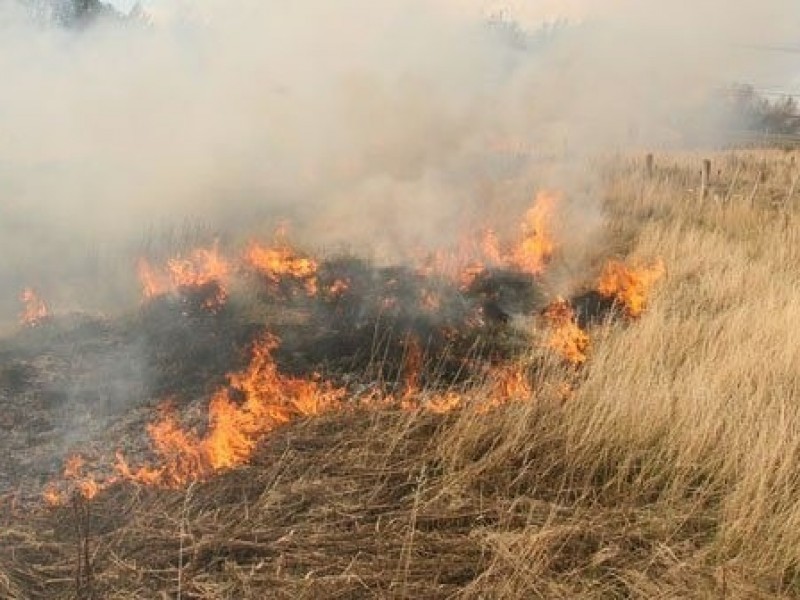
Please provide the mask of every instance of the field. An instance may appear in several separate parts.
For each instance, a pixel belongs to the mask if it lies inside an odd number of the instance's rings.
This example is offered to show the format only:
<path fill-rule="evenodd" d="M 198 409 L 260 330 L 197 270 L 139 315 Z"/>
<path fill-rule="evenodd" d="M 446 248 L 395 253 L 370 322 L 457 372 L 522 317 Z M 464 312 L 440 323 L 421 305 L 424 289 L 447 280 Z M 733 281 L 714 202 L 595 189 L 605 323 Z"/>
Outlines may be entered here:
<path fill-rule="evenodd" d="M 470 386 L 453 410 L 419 410 L 438 393 L 430 376 L 414 387 L 412 408 L 365 403 L 294 418 L 263 436 L 246 462 L 193 481 L 164 487 L 120 480 L 88 499 L 76 494 L 55 507 L 8 492 L 0 512 L 0 595 L 4 598 L 215 598 L 767 598 L 800 596 L 800 275 L 800 219 L 797 153 L 751 149 L 701 154 L 657 154 L 650 174 L 641 155 L 603 161 L 596 195 L 603 200 L 604 231 L 597 255 L 645 263 L 661 258 L 665 269 L 639 319 L 604 319 L 587 325 L 591 340 L 587 361 L 576 365 L 544 356 L 539 345 L 513 354 L 526 379 L 506 401 L 493 405 L 498 386 L 491 380 Z M 97 440 L 141 432 L 154 410 L 145 404 L 121 418 L 114 412 L 98 425 Z M 2 404 L 9 432 L 27 431 L 30 417 L 4 371 Z M 44 451 L 30 441 L 3 448 L 4 460 Z M 713 161 L 705 199 L 699 188 L 702 159 Z M 247 333 L 238 320 L 224 328 L 233 338 Z M 6 358 L 18 350 L 18 340 L 3 343 Z M 72 343 L 36 330 L 51 345 Z M 162 386 L 185 376 L 179 365 Z M 218 372 L 241 367 L 233 360 Z M 213 375 L 200 389 L 213 389 Z"/>

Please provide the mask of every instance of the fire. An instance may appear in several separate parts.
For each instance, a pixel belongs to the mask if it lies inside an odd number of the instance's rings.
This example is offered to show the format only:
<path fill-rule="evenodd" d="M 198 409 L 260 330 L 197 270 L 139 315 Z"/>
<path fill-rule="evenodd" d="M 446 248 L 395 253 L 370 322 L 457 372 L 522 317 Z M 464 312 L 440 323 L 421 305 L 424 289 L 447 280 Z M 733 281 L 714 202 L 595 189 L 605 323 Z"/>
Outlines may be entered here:
<path fill-rule="evenodd" d="M 37 294 L 32 288 L 25 288 L 20 295 L 20 300 L 23 304 L 23 310 L 20 316 L 20 321 L 24 326 L 31 327 L 35 327 L 43 322 L 49 315 L 49 310 L 47 305 Z"/>
<path fill-rule="evenodd" d="M 490 388 L 494 390 L 492 396 L 504 403 L 513 400 L 527 400 L 533 395 L 534 391 L 530 383 L 526 371 L 519 365 L 513 365 L 508 367 L 495 369 L 491 374 L 490 383 Z"/>
<path fill-rule="evenodd" d="M 423 389 L 422 374 L 424 366 L 424 356 L 422 347 L 419 340 L 416 336 L 409 336 L 405 344 L 405 355 L 402 369 L 403 389 L 398 401 L 399 407 L 403 410 L 412 411 L 423 410 L 437 414 L 452 412 L 462 406 L 464 400 L 462 395 L 453 391 L 447 391 L 443 392 L 433 391 L 428 392 Z M 395 399 L 391 396 L 380 405 L 389 407 L 395 404 Z"/>
<path fill-rule="evenodd" d="M 436 414 L 446 414 L 458 409 L 463 405 L 464 397 L 456 392 L 450 391 L 448 392 L 437 393 L 425 398 L 424 406 L 426 411 Z"/>
<path fill-rule="evenodd" d="M 349 290 L 350 286 L 349 280 L 345 279 L 336 279 L 333 283 L 329 285 L 327 291 L 329 296 L 336 297 L 340 297 L 345 294 Z"/>
<path fill-rule="evenodd" d="M 602 295 L 615 301 L 623 308 L 629 317 L 634 318 L 640 317 L 646 307 L 648 295 L 652 288 L 665 274 L 665 268 L 663 263 L 660 259 L 649 266 L 627 266 L 623 263 L 618 261 L 611 261 L 606 264 L 600 277 L 596 290 Z"/>
<path fill-rule="evenodd" d="M 469 289 L 478 278 L 484 273 L 486 269 L 485 265 L 478 263 L 472 263 L 464 267 L 459 278 L 459 287 L 463 290 Z"/>
<path fill-rule="evenodd" d="M 132 470 L 122 455 L 117 457 L 117 470 L 121 477 L 150 485 L 178 486 L 194 480 L 206 478 L 216 471 L 231 468 L 244 463 L 251 457 L 259 440 L 267 433 L 279 426 L 297 418 L 317 415 L 340 406 L 344 391 L 317 381 L 296 379 L 280 374 L 272 357 L 279 340 L 268 336 L 254 344 L 252 361 L 244 371 L 229 375 L 229 388 L 217 392 L 209 402 L 208 431 L 202 436 L 183 428 L 171 410 L 165 410 L 162 418 L 148 427 L 154 451 L 160 460 L 159 466 Z M 241 396 L 241 402 L 233 396 Z"/>
<path fill-rule="evenodd" d="M 217 242 L 210 248 L 198 248 L 193 251 L 189 258 L 176 258 L 168 261 L 168 267 L 173 284 L 178 288 L 201 287 L 212 283 L 226 281 L 230 272 L 230 267 L 227 261 L 220 255 Z"/>
<path fill-rule="evenodd" d="M 555 352 L 567 362 L 576 366 L 582 365 L 586 361 L 590 345 L 590 339 L 588 335 L 577 323 L 574 310 L 568 301 L 559 298 L 546 308 L 544 314 L 550 325 L 551 330 L 545 346 Z"/>
<path fill-rule="evenodd" d="M 317 278 L 318 264 L 314 259 L 301 256 L 283 240 L 283 236 L 279 234 L 275 245 L 271 247 L 265 247 L 253 241 L 245 254 L 245 259 L 248 264 L 267 279 L 273 285 L 279 285 L 284 278 L 290 278 L 302 283 L 308 296 L 316 296 L 318 289 L 318 282 Z"/>
<path fill-rule="evenodd" d="M 53 484 L 48 485 L 43 492 L 43 497 L 46 503 L 51 506 L 61 506 L 67 503 L 70 497 L 76 494 L 90 501 L 98 494 L 100 490 L 114 482 L 113 478 L 101 484 L 91 476 L 85 473 L 86 463 L 82 456 L 76 454 L 69 456 L 64 465 L 63 477 L 66 483 L 66 489 Z"/>
<path fill-rule="evenodd" d="M 48 487 L 43 494 L 48 503 L 58 505 L 77 495 L 91 499 L 106 486 L 120 480 L 155 486 L 178 487 L 248 463 L 262 439 L 276 428 L 296 420 L 348 408 L 344 389 L 322 380 L 318 374 L 304 379 L 281 374 L 273 357 L 280 341 L 268 334 L 254 342 L 250 363 L 242 370 L 228 374 L 228 385 L 210 396 L 205 424 L 197 429 L 187 425 L 174 405 L 165 403 L 148 429 L 153 459 L 149 464 L 132 465 L 121 451 L 116 454 L 115 476 L 97 482 L 87 471 L 84 459 L 76 455 L 66 460 L 62 483 Z M 360 281 L 345 277 L 327 281 L 317 261 L 293 249 L 280 231 L 271 245 L 251 242 L 234 264 L 221 255 L 217 244 L 168 260 L 163 267 L 155 267 L 142 258 L 137 268 L 145 298 L 168 294 L 184 295 L 195 290 L 208 290 L 211 295 L 203 306 L 214 310 L 227 300 L 227 284 L 235 270 L 246 267 L 260 274 L 270 286 L 293 285 L 288 289 L 330 300 L 360 289 Z M 449 305 L 448 287 L 436 287 L 444 277 L 468 287 L 490 268 L 512 269 L 530 275 L 522 280 L 532 280 L 544 273 L 558 248 L 553 228 L 558 200 L 557 194 L 541 192 L 525 215 L 517 238 L 501 241 L 494 229 L 487 229 L 463 243 L 457 251 L 435 252 L 424 259 L 414 283 L 420 309 L 438 314 Z M 361 399 L 365 406 L 445 414 L 471 405 L 483 413 L 512 402 L 527 402 L 535 397 L 530 367 L 523 363 L 482 363 L 480 384 L 454 384 L 452 390 L 430 385 L 422 339 L 409 333 L 396 388 Z M 605 266 L 596 291 L 619 304 L 632 317 L 638 317 L 644 309 L 648 292 L 665 271 L 662 262 L 643 268 L 630 268 L 614 260 Z M 590 336 L 578 323 L 573 305 L 560 297 L 544 310 L 541 317 L 547 324 L 543 346 L 576 368 L 588 361 Z M 379 301 L 386 311 L 400 312 L 406 293 L 404 278 L 387 279 Z M 47 315 L 47 306 L 29 289 L 22 296 L 33 325 Z M 481 323 L 480 305 L 467 305 L 474 314 L 467 322 Z M 557 393 L 567 399 L 573 392 L 568 386 Z M 536 381 L 536 391 L 547 390 Z M 471 296 L 464 294 L 465 305 Z"/>
<path fill-rule="evenodd" d="M 442 301 L 440 295 L 435 290 L 423 289 L 421 293 L 420 304 L 422 309 L 429 312 L 434 313 L 438 312 L 441 308 Z"/>
<path fill-rule="evenodd" d="M 519 237 L 512 243 L 502 244 L 495 230 L 488 228 L 478 235 L 472 243 L 462 244 L 468 250 L 459 252 L 461 267 L 458 278 L 462 288 L 469 288 L 481 274 L 491 267 L 511 268 L 535 276 L 541 275 L 555 254 L 557 245 L 553 230 L 558 200 L 556 193 L 541 190 L 537 195 L 533 204 L 526 212 L 520 227 Z"/>
<path fill-rule="evenodd" d="M 512 239 L 502 240 L 495 229 L 487 228 L 471 231 L 468 235 L 464 235 L 456 245 L 448 250 L 438 250 L 418 253 L 415 257 L 419 263 L 417 273 L 424 277 L 440 276 L 456 282 L 462 290 L 469 289 L 481 275 L 493 268 L 512 269 L 534 276 L 541 275 L 554 256 L 558 246 L 554 234 L 554 225 L 559 197 L 554 192 L 542 191 L 537 194 L 533 204 L 526 212 L 517 235 Z"/>
<path fill-rule="evenodd" d="M 446 414 L 462 408 L 469 403 L 474 401 L 480 413 L 516 401 L 528 401 L 534 393 L 525 370 L 521 365 L 493 366 L 488 368 L 485 385 L 478 388 L 476 395 L 465 391 L 447 390 L 426 390 L 422 384 L 422 374 L 424 360 L 422 348 L 417 337 L 410 337 L 406 344 L 406 352 L 402 369 L 403 389 L 398 405 L 403 410 L 415 411 L 420 410 L 436 414 Z M 388 400 L 377 404 L 378 406 L 389 407 L 396 403 L 390 395 Z"/>
<path fill-rule="evenodd" d="M 512 255 L 512 263 L 522 271 L 535 275 L 540 275 L 545 269 L 556 249 L 556 244 L 552 232 L 552 223 L 554 216 L 557 199 L 554 194 L 547 192 L 540 192 L 537 196 L 534 204 L 527 212 L 522 224 L 522 238 Z"/>
<path fill-rule="evenodd" d="M 72 455 L 66 460 L 64 471 L 64 477 L 68 479 L 75 479 L 80 477 L 85 464 L 84 459 L 79 455 Z"/>
<path fill-rule="evenodd" d="M 402 408 L 411 409 L 417 407 L 422 384 L 422 374 L 424 359 L 422 348 L 418 338 L 415 336 L 409 336 L 405 343 L 405 354 L 403 358 L 403 367 L 402 372 L 404 388 L 400 401 Z"/>
<path fill-rule="evenodd" d="M 153 266 L 145 259 L 140 259 L 136 267 L 144 298 L 148 300 L 158 296 L 169 294 L 184 294 L 202 290 L 207 294 L 203 301 L 203 305 L 207 310 L 215 311 L 222 307 L 227 299 L 226 285 L 231 273 L 231 264 L 220 254 L 218 243 L 215 242 L 210 248 L 196 248 L 186 257 L 176 257 L 168 260 L 166 266 L 160 269 Z"/>
<path fill-rule="evenodd" d="M 77 487 L 80 494 L 85 498 L 90 500 L 94 498 L 100 490 L 101 488 L 100 484 L 96 481 L 92 479 L 87 478 L 82 480 L 78 482 Z"/>
<path fill-rule="evenodd" d="M 495 264 L 499 264 L 503 262 L 499 239 L 496 233 L 493 229 L 487 229 L 484 233 L 481 242 L 481 251 L 488 261 Z"/>
<path fill-rule="evenodd" d="M 417 251 L 412 253 L 412 260 L 416 265 L 415 271 L 421 278 L 431 278 L 449 274 L 453 265 L 454 253 L 441 249 L 432 251 L 427 249 Z"/>
<path fill-rule="evenodd" d="M 486 414 L 492 410 L 514 402 L 528 402 L 534 397 L 534 390 L 530 382 L 524 365 L 520 363 L 501 366 L 494 366 L 490 368 L 484 386 L 478 390 L 479 395 L 476 399 L 477 410 L 478 414 Z"/>
<path fill-rule="evenodd" d="M 137 263 L 137 273 L 142 289 L 142 293 L 145 299 L 148 300 L 157 296 L 166 294 L 170 287 L 166 277 L 160 273 L 145 259 L 141 258 Z"/>
<path fill-rule="evenodd" d="M 63 493 L 56 488 L 55 485 L 51 484 L 44 490 L 43 494 L 43 498 L 46 504 L 52 507 L 60 506 L 66 503 L 66 499 Z"/>

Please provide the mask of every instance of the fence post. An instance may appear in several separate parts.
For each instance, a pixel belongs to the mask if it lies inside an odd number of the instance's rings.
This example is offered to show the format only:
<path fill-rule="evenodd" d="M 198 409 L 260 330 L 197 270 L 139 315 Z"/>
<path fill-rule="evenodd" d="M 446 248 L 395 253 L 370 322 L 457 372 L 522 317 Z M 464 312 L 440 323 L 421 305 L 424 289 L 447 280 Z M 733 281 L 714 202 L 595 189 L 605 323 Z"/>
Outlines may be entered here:
<path fill-rule="evenodd" d="M 709 191 L 709 186 L 711 170 L 711 159 L 703 159 L 703 165 L 701 173 L 700 200 L 704 200 L 707 198 Z"/>

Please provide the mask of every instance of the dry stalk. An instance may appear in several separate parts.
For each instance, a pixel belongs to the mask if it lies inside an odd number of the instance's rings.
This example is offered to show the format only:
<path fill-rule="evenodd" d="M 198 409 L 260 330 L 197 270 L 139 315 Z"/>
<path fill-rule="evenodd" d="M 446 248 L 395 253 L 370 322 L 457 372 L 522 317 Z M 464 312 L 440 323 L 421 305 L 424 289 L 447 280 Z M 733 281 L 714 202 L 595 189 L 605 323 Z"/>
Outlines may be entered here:
<path fill-rule="evenodd" d="M 761 176 L 761 175 L 757 178 L 750 195 L 749 196 L 747 204 L 750 209 L 753 209 L 755 206 L 755 200 L 760 187 L 760 182 Z"/>
<path fill-rule="evenodd" d="M 72 497 L 72 504 L 75 528 L 76 542 L 75 594 L 77 600 L 92 600 L 96 597 L 94 591 L 94 576 L 90 548 L 91 526 L 91 512 L 90 502 L 83 498 L 77 491 Z"/>
<path fill-rule="evenodd" d="M 741 163 L 739 163 L 729 186 L 723 201 L 723 205 L 729 205 L 734 191 L 739 179 L 741 172 Z"/>
<path fill-rule="evenodd" d="M 408 597 L 407 591 L 408 587 L 414 541 L 417 528 L 417 521 L 421 497 L 422 492 L 427 481 L 427 474 L 426 467 L 424 464 L 417 477 L 414 498 L 414 502 L 409 515 L 409 530 L 402 551 L 404 559 L 403 566 L 403 578 L 402 597 Z"/>
<path fill-rule="evenodd" d="M 177 576 L 177 600 L 182 600 L 184 563 L 184 541 L 186 534 L 187 520 L 186 516 L 187 514 L 188 504 L 194 489 L 195 484 L 193 481 L 185 491 L 180 522 L 179 541 L 178 571 Z"/>

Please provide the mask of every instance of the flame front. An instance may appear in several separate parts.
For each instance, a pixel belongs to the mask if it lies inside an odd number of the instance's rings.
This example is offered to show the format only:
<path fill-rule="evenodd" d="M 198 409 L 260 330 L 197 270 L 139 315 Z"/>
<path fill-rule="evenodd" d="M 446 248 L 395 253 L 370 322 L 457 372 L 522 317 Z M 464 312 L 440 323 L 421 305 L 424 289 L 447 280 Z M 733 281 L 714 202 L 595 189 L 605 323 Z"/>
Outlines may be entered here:
<path fill-rule="evenodd" d="M 198 291 L 204 292 L 203 306 L 210 311 L 215 311 L 222 307 L 228 298 L 227 285 L 232 270 L 230 264 L 220 253 L 217 242 L 209 248 L 196 248 L 186 257 L 177 257 L 168 260 L 164 268 L 156 268 L 145 259 L 139 259 L 137 266 L 137 272 L 142 289 L 143 296 L 147 300 L 167 294 L 185 295 Z"/>
<path fill-rule="evenodd" d="M 245 259 L 248 264 L 267 279 L 272 285 L 276 286 L 280 284 L 284 278 L 289 278 L 302 283 L 308 295 L 312 296 L 316 295 L 318 288 L 317 274 L 318 266 L 317 262 L 310 258 L 301 256 L 286 243 L 281 243 L 273 247 L 265 247 L 253 241 L 245 254 Z"/>
<path fill-rule="evenodd" d="M 20 315 L 20 321 L 24 326 L 31 327 L 35 327 L 43 322 L 49 315 L 49 310 L 47 305 L 37 294 L 32 288 L 25 288 L 20 295 L 20 300 L 23 304 L 23 310 Z"/>
<path fill-rule="evenodd" d="M 421 410 L 436 414 L 446 414 L 462 408 L 468 403 L 473 403 L 481 414 L 511 402 L 529 400 L 533 395 L 534 391 L 521 364 L 515 365 L 491 366 L 486 373 L 486 382 L 477 395 L 450 389 L 449 390 L 425 389 L 422 383 L 422 373 L 425 358 L 418 337 L 410 337 L 406 344 L 406 352 L 402 371 L 403 389 L 399 399 L 399 407 L 404 410 Z M 392 396 L 379 401 L 376 406 L 390 407 L 396 402 Z"/>
<path fill-rule="evenodd" d="M 502 241 L 495 228 L 483 228 L 472 231 L 467 235 L 462 236 L 458 244 L 453 248 L 421 254 L 422 264 L 418 266 L 417 272 L 424 277 L 441 276 L 457 283 L 462 290 L 469 289 L 481 275 L 492 269 L 508 269 L 534 276 L 542 275 L 553 258 L 558 248 L 554 230 L 559 194 L 547 191 L 539 191 L 531 207 L 527 210 L 517 233 Z"/>
<path fill-rule="evenodd" d="M 60 486 L 53 484 L 46 487 L 43 493 L 43 497 L 46 503 L 51 506 L 61 506 L 66 504 L 69 499 L 75 495 L 91 500 L 106 486 L 114 482 L 113 478 L 102 484 L 90 475 L 85 473 L 86 463 L 82 456 L 75 454 L 68 457 L 65 463 L 63 474 L 64 484 Z"/>
<path fill-rule="evenodd" d="M 62 504 L 75 493 L 90 499 L 106 486 L 123 479 L 147 485 L 178 487 L 249 462 L 262 438 L 278 427 L 298 419 L 346 409 L 346 390 L 321 380 L 317 374 L 303 380 L 280 373 L 273 357 L 279 340 L 269 334 L 255 341 L 250 362 L 243 370 L 228 374 L 228 385 L 210 396 L 205 427 L 188 428 L 173 405 L 165 402 L 155 420 L 147 427 L 153 459 L 149 464 L 132 465 L 120 451 L 116 456 L 116 475 L 99 482 L 88 475 L 82 457 L 72 456 L 66 463 L 62 483 L 47 487 L 44 498 L 51 504 Z M 137 269 L 145 298 L 169 294 L 181 296 L 200 290 L 208 309 L 217 309 L 227 300 L 227 286 L 233 274 L 249 269 L 260 275 L 270 287 L 330 300 L 346 295 L 357 297 L 361 282 L 344 277 L 326 281 L 326 266 L 292 248 L 281 230 L 270 245 L 253 242 L 231 262 L 221 255 L 217 244 L 168 260 L 162 268 L 141 259 Z M 501 240 L 492 228 L 464 240 L 458 248 L 431 253 L 418 268 L 415 282 L 419 312 L 440 314 L 448 305 L 447 286 L 439 287 L 443 277 L 465 290 L 490 268 L 507 269 L 527 275 L 522 281 L 536 286 L 558 249 L 553 227 L 559 196 L 542 191 L 525 215 L 517 236 Z M 524 363 L 480 363 L 480 384 L 454 384 L 449 390 L 431 383 L 421 339 L 409 333 L 396 389 L 389 391 L 379 387 L 368 399 L 355 397 L 353 404 L 444 414 L 470 405 L 483 413 L 508 403 L 529 401 L 534 395 L 531 366 Z M 647 268 L 631 268 L 614 260 L 607 264 L 597 285 L 598 293 L 620 305 L 630 317 L 638 317 L 645 308 L 648 292 L 665 271 L 661 261 Z M 560 297 L 544 310 L 540 318 L 548 324 L 543 346 L 577 368 L 586 362 L 590 349 L 590 335 L 578 324 L 573 306 Z M 403 280 L 387 279 L 380 302 L 386 311 L 402 309 Z M 32 325 L 47 316 L 47 306 L 29 289 L 22 294 Z M 569 387 L 558 393 L 566 397 L 573 393 Z"/>
<path fill-rule="evenodd" d="M 534 275 L 539 275 L 543 272 L 550 261 L 556 249 L 556 244 L 552 229 L 553 221 L 557 199 L 554 194 L 547 192 L 540 192 L 537 196 L 534 205 L 527 211 L 522 224 L 522 238 L 512 254 L 511 263 L 522 271 Z"/>
<path fill-rule="evenodd" d="M 121 477 L 149 485 L 178 486 L 194 480 L 206 478 L 217 470 L 231 468 L 244 463 L 252 456 L 258 442 L 265 434 L 279 426 L 300 417 L 317 415 L 340 406 L 344 391 L 314 380 L 302 380 L 281 375 L 271 355 L 278 344 L 276 337 L 268 336 L 254 344 L 252 361 L 244 371 L 229 375 L 229 388 L 218 391 L 209 402 L 208 431 L 202 436 L 181 427 L 173 411 L 165 409 L 162 417 L 147 428 L 160 463 L 132 470 L 122 454 L 117 456 L 117 470 Z M 237 401 L 234 395 L 242 396 L 242 402 Z"/>
<path fill-rule="evenodd" d="M 545 309 L 544 315 L 550 325 L 550 333 L 545 345 L 570 364 L 577 366 L 582 365 L 587 359 L 590 346 L 590 339 L 587 333 L 578 325 L 573 307 L 565 299 L 559 298 Z"/>
<path fill-rule="evenodd" d="M 629 267 L 618 261 L 611 261 L 606 264 L 598 282 L 597 291 L 605 297 L 612 299 L 620 305 L 630 318 L 638 318 L 644 311 L 647 305 L 648 296 L 652 288 L 665 274 L 665 269 L 663 261 L 659 260 L 650 266 L 635 266 Z"/>
<path fill-rule="evenodd" d="M 468 288 L 487 268 L 498 267 L 512 269 L 537 277 L 544 272 L 558 249 L 554 231 L 556 210 L 559 199 L 557 194 L 547 191 L 539 191 L 533 204 L 526 212 L 521 224 L 518 237 L 510 244 L 502 244 L 496 232 L 490 228 L 485 230 L 478 236 L 477 241 L 466 245 L 470 249 L 462 254 L 462 266 L 459 277 L 462 288 Z"/>

